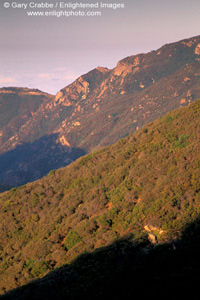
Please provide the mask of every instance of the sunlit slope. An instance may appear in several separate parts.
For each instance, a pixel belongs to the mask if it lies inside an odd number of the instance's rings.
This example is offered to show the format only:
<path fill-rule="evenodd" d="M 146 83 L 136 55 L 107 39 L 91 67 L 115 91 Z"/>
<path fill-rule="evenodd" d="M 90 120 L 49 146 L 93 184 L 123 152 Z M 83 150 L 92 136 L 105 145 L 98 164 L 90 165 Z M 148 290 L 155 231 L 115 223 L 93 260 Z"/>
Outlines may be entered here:
<path fill-rule="evenodd" d="M 200 211 L 200 175 L 200 100 L 188 106 L 177 110 L 144 127 L 132 135 L 80 159 L 65 168 L 50 172 L 48 176 L 40 180 L 1 194 L 0 199 L 0 215 L 1 277 L 0 284 L 2 293 L 8 290 L 21 285 L 33 278 L 40 277 L 49 271 L 69 262 L 85 251 L 91 252 L 102 246 L 106 246 L 120 238 L 128 235 L 132 241 L 143 241 L 147 238 L 154 244 L 169 242 L 180 237 L 185 226 L 197 218 Z"/>

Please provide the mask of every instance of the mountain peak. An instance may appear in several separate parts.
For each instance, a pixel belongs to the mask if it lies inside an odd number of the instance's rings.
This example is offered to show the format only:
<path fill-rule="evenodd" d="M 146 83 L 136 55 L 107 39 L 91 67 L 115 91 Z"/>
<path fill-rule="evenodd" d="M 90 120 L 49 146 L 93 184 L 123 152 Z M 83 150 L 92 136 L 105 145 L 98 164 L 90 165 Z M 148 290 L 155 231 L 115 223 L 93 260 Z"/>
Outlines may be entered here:
<path fill-rule="evenodd" d="M 44 95 L 44 94 L 48 95 L 48 93 L 44 92 L 40 91 L 42 90 L 36 89 L 30 89 L 26 87 L 2 87 L 4 88 L 0 88 L 0 93 L 3 94 L 22 94 L 26 95 L 24 94 L 31 95 Z"/>
<path fill-rule="evenodd" d="M 99 66 L 95 69 L 98 70 L 99 72 L 106 73 L 110 71 L 111 70 L 106 67 L 103 67 Z"/>

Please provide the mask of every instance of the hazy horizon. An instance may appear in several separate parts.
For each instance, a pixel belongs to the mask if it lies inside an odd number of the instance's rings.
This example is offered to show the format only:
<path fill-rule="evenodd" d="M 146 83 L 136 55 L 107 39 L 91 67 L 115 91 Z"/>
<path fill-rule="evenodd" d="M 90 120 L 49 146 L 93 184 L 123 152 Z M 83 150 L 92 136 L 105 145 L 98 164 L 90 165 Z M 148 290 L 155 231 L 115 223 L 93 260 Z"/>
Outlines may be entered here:
<path fill-rule="evenodd" d="M 196 0 L 176 0 L 172 1 L 152 0 L 150 4 L 148 0 L 118 0 L 114 2 L 108 1 L 103 3 L 113 3 L 124 4 L 125 8 L 113 9 L 97 9 L 102 12 L 102 17 L 31 17 L 27 15 L 27 11 L 44 11 L 44 9 L 27 9 L 11 7 L 14 2 L 9 0 L 0 3 L 0 64 L 1 68 L 0 75 L 0 87 L 7 87 L 11 86 L 35 88 L 54 94 L 83 74 L 99 66 L 114 68 L 118 61 L 128 56 L 155 50 L 166 44 L 199 35 L 200 22 L 198 14 L 200 9 L 200 2 Z M 23 3 L 42 3 L 38 0 L 29 1 Z M 81 3 L 97 3 L 98 1 L 89 0 Z M 55 4 L 56 0 L 42 1 Z M 4 3 L 9 3 L 10 7 L 5 9 Z M 14 1 L 18 4 L 22 4 L 22 1 Z M 75 4 L 78 1 L 70 1 Z M 48 11 L 53 9 L 45 9 Z"/>

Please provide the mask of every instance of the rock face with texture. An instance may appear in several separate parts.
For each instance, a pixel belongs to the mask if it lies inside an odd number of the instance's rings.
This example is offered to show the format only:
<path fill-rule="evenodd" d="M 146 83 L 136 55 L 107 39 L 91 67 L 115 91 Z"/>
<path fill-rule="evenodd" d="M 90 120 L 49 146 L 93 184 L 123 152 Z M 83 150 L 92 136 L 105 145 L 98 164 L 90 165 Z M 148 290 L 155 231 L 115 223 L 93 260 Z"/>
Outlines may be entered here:
<path fill-rule="evenodd" d="M 186 106 L 200 97 L 200 36 L 166 45 L 155 51 L 144 54 L 139 54 L 122 59 L 114 69 L 99 67 L 81 76 L 71 84 L 59 91 L 55 97 L 37 90 L 32 90 L 25 88 L 6 88 L 0 89 L 0 158 L 1 165 L 0 176 L 0 182 L 12 185 L 19 185 L 40 178 L 52 169 L 64 166 L 82 155 L 105 145 L 110 144 L 142 127 L 146 123 L 151 122 L 160 116 L 171 110 L 182 106 Z"/>

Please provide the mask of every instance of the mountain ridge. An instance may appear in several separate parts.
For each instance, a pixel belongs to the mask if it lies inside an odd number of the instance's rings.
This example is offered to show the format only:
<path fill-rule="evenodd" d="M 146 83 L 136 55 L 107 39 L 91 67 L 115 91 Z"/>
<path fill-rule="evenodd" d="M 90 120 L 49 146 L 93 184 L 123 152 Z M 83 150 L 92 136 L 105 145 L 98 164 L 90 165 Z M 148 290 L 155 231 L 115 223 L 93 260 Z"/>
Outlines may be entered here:
<path fill-rule="evenodd" d="M 45 136 L 57 135 L 54 145 L 58 150 L 53 155 L 49 163 L 50 168 L 54 169 L 54 161 L 60 156 L 59 149 L 62 148 L 64 158 L 60 160 L 60 166 L 65 166 L 67 161 L 71 161 L 68 155 L 72 149 L 79 149 L 81 153 L 88 153 L 103 146 L 111 144 L 124 137 L 164 114 L 176 108 L 187 105 L 200 97 L 200 53 L 199 49 L 200 41 L 200 36 L 165 45 L 157 50 L 152 51 L 146 54 L 133 55 L 120 60 L 115 68 L 111 69 L 98 67 L 83 75 L 69 85 L 63 88 L 54 96 L 42 93 L 42 100 L 39 95 L 32 95 L 38 102 L 37 107 L 29 108 L 25 114 L 17 116 L 0 129 L 0 155 L 4 155 L 9 151 L 13 150 L 20 145 L 29 144 L 37 145 L 38 161 L 40 160 L 40 140 Z M 15 162 L 9 159 L 6 163 L 6 168 L 0 171 L 0 182 L 15 186 L 40 178 L 46 174 L 45 168 L 25 174 L 22 169 L 31 166 L 32 160 L 31 156 L 25 167 L 23 160 L 19 161 L 17 168 Z M 47 146 L 45 161 L 51 156 L 51 140 Z M 23 154 L 28 157 L 29 151 Z M 18 102 L 21 99 L 18 94 Z M 78 153 L 74 158 L 78 158 Z"/>

